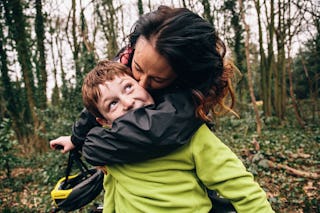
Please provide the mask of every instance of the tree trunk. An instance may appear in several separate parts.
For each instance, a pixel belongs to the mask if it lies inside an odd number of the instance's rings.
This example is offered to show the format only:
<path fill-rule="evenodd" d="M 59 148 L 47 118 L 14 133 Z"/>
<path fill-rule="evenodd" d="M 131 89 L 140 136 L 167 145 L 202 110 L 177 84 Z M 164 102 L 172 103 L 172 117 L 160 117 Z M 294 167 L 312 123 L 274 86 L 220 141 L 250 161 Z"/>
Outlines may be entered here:
<path fill-rule="evenodd" d="M 288 71 L 289 85 L 289 90 L 292 101 L 292 103 L 294 110 L 296 118 L 300 126 L 303 128 L 305 127 L 304 121 L 302 120 L 299 109 L 295 96 L 293 86 L 292 73 L 291 68 L 291 64 L 290 51 L 288 51 L 288 58 L 287 67 Z"/>
<path fill-rule="evenodd" d="M 203 18 L 204 17 L 213 27 L 214 25 L 214 18 L 211 14 L 210 2 L 207 0 L 202 0 L 201 2 L 203 6 L 204 12 Z"/>
<path fill-rule="evenodd" d="M 36 13 L 35 28 L 37 40 L 37 46 L 38 60 L 36 61 L 38 73 L 38 93 L 37 98 L 40 109 L 45 109 L 47 105 L 47 91 L 46 93 L 47 85 L 47 77 L 46 66 L 45 51 L 44 38 L 45 40 L 44 31 L 44 18 L 42 12 L 42 4 L 41 0 L 37 0 L 35 1 Z"/>
<path fill-rule="evenodd" d="M 263 46 L 263 33 L 261 17 L 261 7 L 260 0 L 256 0 L 255 2 L 255 6 L 258 18 L 259 43 L 260 63 L 261 76 L 260 93 L 261 98 L 263 102 L 263 109 L 265 117 L 268 117 L 272 115 L 271 98 L 271 84 L 273 56 L 273 43 L 272 41 L 268 42 L 268 56 L 265 54 Z M 270 35 L 268 36 L 272 38 L 273 41 L 273 36 L 272 31 L 269 30 Z"/>
<path fill-rule="evenodd" d="M 242 21 L 245 27 L 246 34 L 245 41 L 245 51 L 247 67 L 248 84 L 250 93 L 250 95 L 254 110 L 256 119 L 257 129 L 257 133 L 260 137 L 261 135 L 261 127 L 262 127 L 258 109 L 256 102 L 256 98 L 255 98 L 252 80 L 252 73 L 250 65 L 250 54 L 249 49 L 250 33 L 250 29 L 248 24 L 246 23 L 245 18 L 245 14 L 243 10 L 243 4 L 242 0 L 237 0 L 239 1 L 240 9 L 240 13 Z"/>
<path fill-rule="evenodd" d="M 301 57 L 301 61 L 303 68 L 308 84 L 309 91 L 309 95 L 312 101 L 314 107 L 313 112 L 313 120 L 315 120 L 315 118 L 317 111 L 316 112 L 317 106 L 317 95 L 318 87 L 317 83 L 319 79 L 319 74 L 317 74 L 316 73 L 314 81 L 315 85 L 314 89 L 313 87 L 313 82 L 311 78 L 310 77 L 309 72 L 304 59 L 302 55 Z"/>
<path fill-rule="evenodd" d="M 291 66 L 292 62 L 291 53 L 292 40 L 291 29 L 291 20 L 289 17 L 288 22 L 287 24 L 288 28 L 288 33 L 289 37 L 288 42 L 287 65 L 287 69 L 289 81 L 289 92 L 291 97 L 292 103 L 294 110 L 296 118 L 300 126 L 303 128 L 305 127 L 305 124 L 302 118 L 301 117 L 300 112 L 297 101 L 295 97 L 293 85 L 293 80 Z M 291 16 L 291 7 L 289 7 L 289 11 L 288 12 L 290 18 Z M 289 5 L 291 5 L 291 1 L 289 0 Z"/>
<path fill-rule="evenodd" d="M 30 111 L 31 118 L 36 118 L 34 110 L 35 108 L 35 103 L 34 96 L 35 92 L 34 85 L 34 79 L 32 70 L 31 55 L 30 48 L 28 48 L 30 45 L 26 37 L 30 38 L 25 29 L 26 25 L 25 18 L 23 14 L 21 4 L 19 0 L 13 0 L 8 2 L 5 1 L 6 17 L 9 27 L 10 32 L 12 33 L 13 39 L 15 41 L 19 64 L 20 64 L 24 82 L 27 96 L 28 106 L 28 111 Z"/>
<path fill-rule="evenodd" d="M 138 0 L 138 4 L 137 2 L 138 6 L 138 11 L 139 13 L 137 14 L 142 15 L 144 14 L 143 6 L 143 4 L 142 0 Z"/>
<path fill-rule="evenodd" d="M 9 29 L 15 42 L 16 46 L 18 61 L 21 67 L 21 71 L 23 76 L 24 88 L 26 90 L 27 102 L 26 108 L 28 113 L 26 114 L 30 119 L 30 121 L 25 120 L 25 123 L 31 123 L 33 129 L 29 130 L 29 136 L 25 137 L 32 143 L 24 144 L 27 148 L 35 148 L 35 150 L 42 151 L 46 150 L 48 147 L 43 139 L 38 135 L 38 131 L 44 127 L 40 123 L 38 117 L 36 113 L 35 95 L 34 78 L 32 70 L 31 56 L 30 45 L 28 40 L 30 40 L 30 36 L 27 32 L 26 27 L 26 22 L 22 6 L 20 0 L 11 0 L 8 2 L 4 1 L 5 12 L 6 18 L 9 24 Z M 18 128 L 22 128 L 27 125 L 23 125 Z"/>
<path fill-rule="evenodd" d="M 320 112 L 318 103 L 319 87 L 320 72 L 318 71 L 315 75 L 315 80 L 314 78 L 315 83 L 313 92 L 314 91 L 315 91 L 312 96 L 312 99 L 314 103 L 313 118 L 315 120 L 319 118 Z M 315 40 L 315 44 L 316 56 L 320 61 L 320 18 L 319 20 L 320 15 L 319 8 L 315 7 L 316 11 L 313 14 L 313 21 L 317 31 Z M 318 66 L 319 68 L 319 65 Z"/>
<path fill-rule="evenodd" d="M 278 25 L 276 30 L 277 52 L 278 52 L 277 57 L 276 68 L 278 68 L 274 70 L 274 95 L 275 111 L 278 118 L 282 121 L 283 121 L 285 116 L 286 100 L 286 73 L 285 60 L 286 62 L 285 53 L 285 39 L 286 33 L 284 17 L 285 15 L 285 8 L 284 4 L 280 1 L 278 1 Z"/>
<path fill-rule="evenodd" d="M 0 74 L 1 80 L 1 84 L 3 87 L 3 101 L 1 104 L 4 109 L 2 114 L 3 118 L 8 114 L 13 124 L 13 129 L 16 130 L 15 133 L 17 138 L 21 138 L 23 134 L 21 130 L 20 132 L 18 126 L 22 125 L 21 120 L 19 116 L 19 112 L 18 108 L 19 104 L 17 98 L 16 100 L 16 96 L 12 95 L 14 89 L 12 85 L 13 85 L 10 79 L 9 74 L 8 61 L 7 54 L 5 48 L 5 46 L 6 38 L 4 37 L 2 23 L 0 23 L 0 61 L 1 65 L 0 68 L 1 76 Z M 0 15 L 1 17 L 2 13 L 3 6 L 0 2 Z"/>
<path fill-rule="evenodd" d="M 107 41 L 107 48 L 106 52 L 108 58 L 113 58 L 116 54 L 119 48 L 118 47 L 117 41 L 118 33 L 117 26 L 116 28 L 118 21 L 116 15 L 116 11 L 113 5 L 112 0 L 103 0 L 101 4 L 96 4 L 96 10 L 99 20 L 99 25 L 100 25 L 105 37 Z M 100 6 L 102 7 L 102 12 L 103 10 L 104 14 L 100 11 Z"/>
<path fill-rule="evenodd" d="M 54 31 L 55 31 L 53 27 L 52 26 L 52 22 L 50 22 L 50 39 L 49 43 L 50 47 L 52 60 L 53 61 L 53 65 L 54 83 L 54 87 L 52 90 L 51 100 L 51 104 L 54 106 L 59 106 L 60 104 L 60 93 L 57 81 L 57 67 L 56 60 L 54 52 L 55 52 L 54 45 Z"/>
<path fill-rule="evenodd" d="M 183 6 L 185 9 L 187 7 L 186 4 L 185 0 L 182 0 Z"/>
<path fill-rule="evenodd" d="M 274 44 L 274 27 L 275 23 L 274 4 L 274 0 L 271 0 L 270 3 L 270 18 L 269 16 L 270 22 L 267 27 L 267 28 L 269 40 L 268 41 L 268 48 L 267 46 L 268 52 L 266 68 L 266 88 L 264 88 L 266 91 L 266 99 L 267 109 L 268 115 L 272 116 L 272 80 L 275 68 Z M 269 6 L 265 5 L 266 15 L 268 18 L 268 7 Z"/>
<path fill-rule="evenodd" d="M 55 39 L 55 43 L 57 47 L 58 61 L 58 65 L 61 72 L 61 76 L 62 86 L 61 91 L 62 99 L 64 100 L 68 98 L 68 94 L 66 74 L 64 69 L 63 56 L 63 47 L 62 43 L 60 39 L 61 35 L 60 27 L 61 23 L 61 20 L 58 18 L 55 22 L 55 30 L 56 34 Z"/>
<path fill-rule="evenodd" d="M 76 1 L 74 0 L 72 0 L 71 17 L 72 27 L 71 25 L 72 43 L 71 41 L 73 48 L 73 59 L 75 64 L 76 80 L 76 88 L 80 88 L 82 85 L 80 79 L 82 79 L 81 67 L 79 63 L 79 56 L 80 46 L 78 40 L 77 28 L 76 13 Z"/>
<path fill-rule="evenodd" d="M 234 32 L 234 36 L 230 39 L 232 40 L 230 47 L 231 48 L 233 49 L 235 64 L 242 73 L 242 74 L 246 75 L 246 68 L 245 66 L 246 62 L 245 57 L 244 36 L 244 31 L 242 26 L 241 25 L 241 15 L 237 8 L 237 0 L 228 0 L 230 1 L 225 1 L 224 6 L 223 8 L 225 13 L 226 12 L 228 11 L 232 14 L 230 18 L 232 20 L 226 22 L 230 22 L 232 28 Z M 248 94 L 247 91 L 247 86 L 246 80 L 248 79 L 243 78 L 237 85 L 238 102 L 245 102 Z M 226 26 L 229 28 L 230 25 Z"/>

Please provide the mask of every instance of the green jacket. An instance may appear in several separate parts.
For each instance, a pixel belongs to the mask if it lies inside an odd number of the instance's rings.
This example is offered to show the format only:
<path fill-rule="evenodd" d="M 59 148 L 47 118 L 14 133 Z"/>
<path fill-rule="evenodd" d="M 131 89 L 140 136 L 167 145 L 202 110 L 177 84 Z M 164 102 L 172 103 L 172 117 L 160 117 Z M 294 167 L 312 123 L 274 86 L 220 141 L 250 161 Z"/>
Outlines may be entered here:
<path fill-rule="evenodd" d="M 206 125 L 202 125 L 193 136 L 190 143 L 183 146 L 174 152 L 165 156 L 140 163 L 109 166 L 107 168 L 109 174 L 105 176 L 104 185 L 105 190 L 104 205 L 104 213 L 110 212 L 125 213 L 146 212 L 146 213 L 169 212 L 185 212 L 192 213 L 199 212 L 208 213 L 212 206 L 206 192 L 206 187 L 210 189 L 215 190 L 221 195 L 231 201 L 237 212 L 254 213 L 264 212 L 263 213 L 274 212 L 267 200 L 266 194 L 254 180 L 252 174 L 248 172 L 242 163 L 233 152 L 216 137 Z"/>

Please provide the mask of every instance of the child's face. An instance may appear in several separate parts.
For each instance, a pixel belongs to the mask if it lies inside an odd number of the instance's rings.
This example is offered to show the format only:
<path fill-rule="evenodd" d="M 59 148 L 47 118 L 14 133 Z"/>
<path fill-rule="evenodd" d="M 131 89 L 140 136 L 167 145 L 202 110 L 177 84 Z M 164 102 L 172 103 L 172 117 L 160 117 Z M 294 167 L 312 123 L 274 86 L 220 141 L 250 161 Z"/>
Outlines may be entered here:
<path fill-rule="evenodd" d="M 111 81 L 107 81 L 103 84 L 99 85 L 99 87 L 101 94 L 100 98 L 99 98 L 97 107 L 98 107 L 100 113 L 101 113 L 108 123 L 104 123 L 104 125 L 111 125 L 112 122 L 119 117 L 125 114 L 128 110 L 135 109 L 152 104 L 155 103 L 154 102 L 151 96 L 143 87 L 139 86 L 138 82 L 134 79 L 127 75 L 122 76 L 117 76 Z"/>

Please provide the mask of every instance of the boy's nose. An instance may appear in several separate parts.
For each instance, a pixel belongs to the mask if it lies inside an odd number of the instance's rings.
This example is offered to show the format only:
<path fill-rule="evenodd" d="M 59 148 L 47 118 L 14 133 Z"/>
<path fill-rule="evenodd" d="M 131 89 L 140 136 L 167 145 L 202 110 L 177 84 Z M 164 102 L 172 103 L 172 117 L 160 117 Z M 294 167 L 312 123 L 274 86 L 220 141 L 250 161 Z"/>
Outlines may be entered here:
<path fill-rule="evenodd" d="M 123 106 L 124 110 L 127 110 L 125 111 L 132 109 L 134 106 L 134 99 L 128 98 L 125 99 L 121 102 L 123 102 Z"/>

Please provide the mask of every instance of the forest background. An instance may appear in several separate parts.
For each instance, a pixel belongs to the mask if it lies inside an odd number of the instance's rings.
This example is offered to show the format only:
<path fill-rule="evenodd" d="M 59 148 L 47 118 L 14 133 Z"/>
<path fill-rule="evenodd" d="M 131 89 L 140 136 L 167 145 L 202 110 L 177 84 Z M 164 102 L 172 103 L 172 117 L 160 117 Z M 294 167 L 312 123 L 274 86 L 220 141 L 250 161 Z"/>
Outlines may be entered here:
<path fill-rule="evenodd" d="M 199 14 L 213 24 L 226 43 L 230 54 L 243 76 L 237 75 L 236 89 L 237 99 L 236 111 L 240 114 L 240 119 L 228 115 L 214 120 L 214 131 L 241 159 L 267 193 L 269 199 L 276 212 L 320 212 L 320 183 L 319 179 L 320 145 L 319 113 L 320 51 L 320 0 L 227 0 L 223 1 L 193 0 L 167 1 L 117 0 L 73 0 L 69 1 L 57 0 L 0 0 L 0 156 L 0 212 L 50 212 L 53 206 L 50 196 L 50 192 L 59 178 L 63 177 L 68 155 L 63 155 L 56 151 L 49 150 L 48 141 L 62 135 L 70 135 L 72 125 L 82 109 L 81 90 L 82 81 L 86 73 L 101 59 L 112 58 L 120 48 L 124 46 L 131 27 L 139 15 L 155 9 L 161 4 L 180 7 L 186 7 Z M 79 212 L 90 212 L 90 205 Z M 95 202 L 102 203 L 101 196 Z"/>

